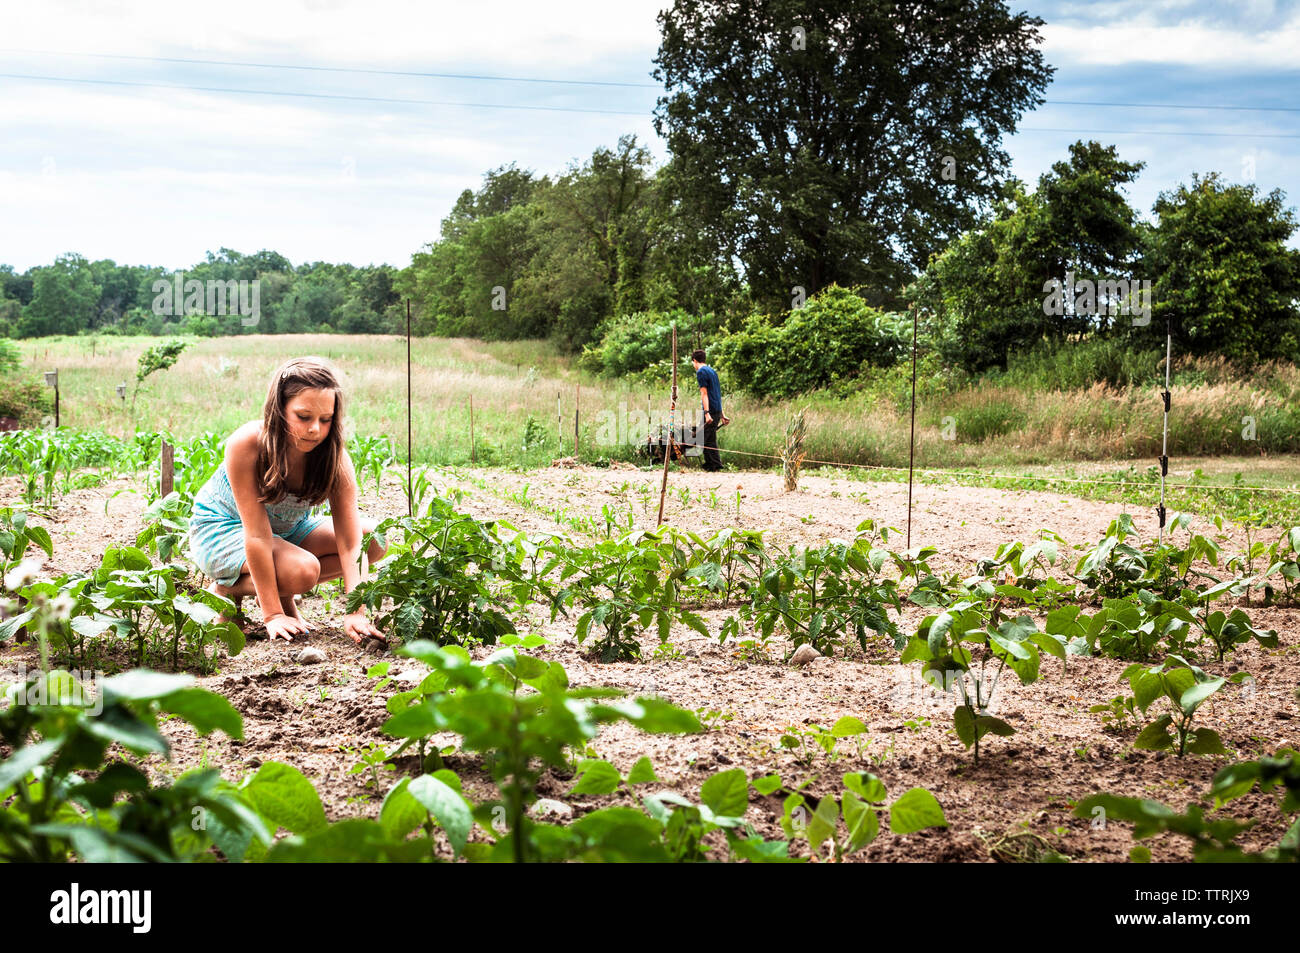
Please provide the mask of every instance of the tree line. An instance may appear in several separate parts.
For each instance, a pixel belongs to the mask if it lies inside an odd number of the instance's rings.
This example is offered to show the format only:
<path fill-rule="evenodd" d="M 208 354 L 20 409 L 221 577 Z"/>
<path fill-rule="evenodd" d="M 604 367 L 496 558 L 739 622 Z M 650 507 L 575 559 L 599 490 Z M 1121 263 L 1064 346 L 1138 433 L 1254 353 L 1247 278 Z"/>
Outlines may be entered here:
<path fill-rule="evenodd" d="M 60 255 L 51 265 L 37 266 L 19 274 L 9 265 L 0 265 L 0 337 L 22 338 L 86 333 L 220 336 L 244 333 L 300 333 L 304 332 L 387 333 L 398 330 L 398 296 L 394 287 L 399 270 L 387 264 L 363 266 L 318 262 L 294 266 L 281 254 L 264 250 L 250 256 L 224 247 L 191 268 L 174 271 L 155 266 L 120 265 L 110 259 L 91 261 L 75 253 Z M 258 281 L 258 324 L 246 327 L 238 317 L 208 309 L 206 297 L 202 304 L 169 293 L 176 278 L 206 287 L 211 282 Z"/>
<path fill-rule="evenodd" d="M 509 164 L 486 172 L 480 187 L 463 191 L 433 237 L 403 269 L 320 264 L 295 268 L 273 251 L 246 256 L 225 249 L 194 269 L 193 277 L 261 277 L 263 318 L 254 331 L 392 331 L 402 328 L 395 302 L 410 297 L 416 333 L 494 338 L 548 338 L 575 354 L 616 332 L 621 349 L 630 324 L 660 325 L 667 314 L 682 314 L 711 338 L 745 332 L 751 352 L 818 294 L 844 287 L 880 314 L 918 313 L 926 347 L 969 372 L 1004 366 L 1012 352 L 1101 337 L 1148 347 L 1170 326 L 1182 350 L 1240 360 L 1300 359 L 1300 253 L 1287 246 L 1298 224 L 1283 195 L 1210 173 L 1161 193 L 1146 222 L 1124 195 L 1143 165 L 1123 160 L 1115 147 L 1081 140 L 1034 185 L 1013 179 L 1003 141 L 1043 98 L 1053 73 L 1040 52 L 1042 19 L 1011 12 L 1003 0 L 867 3 L 856 0 L 678 0 L 659 14 L 661 41 L 653 75 L 665 86 L 652 118 L 670 153 L 660 167 L 631 135 L 552 175 Z M 23 275 L 0 271 L 0 334 L 74 333 L 112 325 L 161 333 L 177 323 L 148 314 L 145 289 L 158 271 L 67 257 Z M 897 323 L 865 318 L 839 299 L 817 321 L 827 334 L 836 334 L 832 314 L 847 314 L 864 336 Z M 247 333 L 233 321 L 187 315 L 184 330 Z"/>

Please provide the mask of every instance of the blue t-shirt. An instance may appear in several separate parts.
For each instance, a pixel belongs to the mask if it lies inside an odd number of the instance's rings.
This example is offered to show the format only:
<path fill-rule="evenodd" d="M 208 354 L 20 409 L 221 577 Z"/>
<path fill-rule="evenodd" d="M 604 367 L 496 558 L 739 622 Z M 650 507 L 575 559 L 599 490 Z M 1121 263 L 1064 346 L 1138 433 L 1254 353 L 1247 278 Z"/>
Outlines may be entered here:
<path fill-rule="evenodd" d="M 719 379 L 715 370 L 705 363 L 697 371 L 697 386 L 707 388 L 709 404 L 709 413 L 714 417 L 715 421 L 722 415 L 722 405 Z"/>

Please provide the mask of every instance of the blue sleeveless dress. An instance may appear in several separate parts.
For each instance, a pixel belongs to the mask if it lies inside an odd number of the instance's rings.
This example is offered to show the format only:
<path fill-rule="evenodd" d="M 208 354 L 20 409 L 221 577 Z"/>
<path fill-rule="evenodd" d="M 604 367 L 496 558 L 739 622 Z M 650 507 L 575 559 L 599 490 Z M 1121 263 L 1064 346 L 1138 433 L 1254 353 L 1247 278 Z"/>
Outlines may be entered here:
<path fill-rule="evenodd" d="M 213 475 L 197 493 L 189 525 L 190 557 L 204 573 L 222 585 L 233 585 L 242 573 L 246 561 L 243 526 L 223 460 Z M 327 518 L 316 513 L 308 502 L 292 493 L 278 503 L 265 505 L 272 534 L 297 545 Z"/>

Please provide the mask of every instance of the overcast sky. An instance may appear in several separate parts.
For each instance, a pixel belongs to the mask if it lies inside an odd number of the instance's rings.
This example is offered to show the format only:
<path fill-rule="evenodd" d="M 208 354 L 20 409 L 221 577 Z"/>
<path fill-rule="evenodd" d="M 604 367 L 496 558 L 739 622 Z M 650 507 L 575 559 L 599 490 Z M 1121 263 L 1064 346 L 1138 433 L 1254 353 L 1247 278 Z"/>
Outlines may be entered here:
<path fill-rule="evenodd" d="M 372 0 L 231 0 L 221 3 L 0 1 L 0 261 L 24 270 L 70 251 L 123 263 L 185 268 L 224 245 L 247 253 L 272 248 L 294 261 L 409 264 L 411 254 L 432 239 L 461 189 L 478 187 L 485 170 L 511 162 L 550 175 L 633 132 L 662 163 L 667 154 L 649 119 L 659 90 L 650 76 L 659 41 L 656 15 L 664 0 L 439 3 Z M 1148 163 L 1129 198 L 1146 213 L 1159 192 L 1209 170 L 1286 192 L 1289 206 L 1300 205 L 1300 17 L 1296 2 L 1169 0 L 1146 2 L 1040 2 L 1011 5 L 1044 18 L 1045 57 L 1057 70 L 1046 105 L 1027 115 L 1007 145 L 1018 176 L 1034 182 L 1080 136 L 1118 145 L 1121 157 Z M 472 75 L 461 78 L 327 71 L 318 67 Z M 216 65 L 198 59 L 315 68 L 295 69 Z M 588 82 L 520 82 L 487 77 Z"/>

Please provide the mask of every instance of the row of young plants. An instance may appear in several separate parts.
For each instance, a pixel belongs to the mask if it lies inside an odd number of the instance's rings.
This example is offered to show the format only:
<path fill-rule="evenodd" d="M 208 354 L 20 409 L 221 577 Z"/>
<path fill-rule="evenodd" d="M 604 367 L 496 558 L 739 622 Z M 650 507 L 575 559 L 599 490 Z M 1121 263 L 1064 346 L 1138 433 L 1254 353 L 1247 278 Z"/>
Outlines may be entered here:
<path fill-rule="evenodd" d="M 135 546 L 109 547 L 97 569 L 90 573 L 65 573 L 52 580 L 42 579 L 30 560 L 9 571 L 4 582 L 15 602 L 0 621 L 0 644 L 35 634 L 41 650 L 43 667 L 48 668 L 50 663 L 87 670 L 113 670 L 129 664 L 174 670 L 186 668 L 206 673 L 216 670 L 223 655 L 236 656 L 245 646 L 244 634 L 233 622 L 218 622 L 218 614 L 234 614 L 233 602 L 189 583 L 190 570 L 181 563 L 154 564 L 145 551 Z"/>
<path fill-rule="evenodd" d="M 919 605 L 945 605 L 970 598 L 971 587 L 1000 575 L 1005 581 L 984 594 L 1048 617 L 1048 627 L 1082 636 L 1087 652 L 1143 661 L 1159 650 L 1193 654 L 1210 645 L 1221 660 L 1232 645 L 1253 637 L 1267 644 L 1273 636 L 1252 627 L 1243 610 L 1212 611 L 1212 602 L 1259 586 L 1270 571 L 1284 577 L 1300 573 L 1294 543 L 1300 543 L 1300 527 L 1283 534 L 1262 574 L 1219 580 L 1196 565 L 1217 560 L 1217 547 L 1204 537 L 1190 534 L 1187 544 L 1131 545 L 1132 521 L 1127 515 L 1114 522 L 1101 542 L 1080 556 L 1068 585 L 1053 577 L 1065 541 L 1048 532 L 1028 546 L 1012 542 L 977 564 L 974 577 L 938 579 L 929 566 L 935 547 L 919 547 L 903 554 L 886 548 L 891 530 L 866 519 L 849 540 L 832 540 L 818 547 L 769 548 L 761 531 L 726 528 L 710 537 L 665 526 L 578 546 L 563 534 L 523 534 L 505 521 L 480 521 L 457 511 L 449 499 L 435 498 L 421 517 L 389 519 L 376 532 L 400 529 L 408 542 L 397 542 L 375 580 L 360 587 L 350 603 L 382 612 L 387 599 L 400 635 L 455 641 L 462 635 L 490 643 L 493 632 L 513 631 L 511 619 L 533 604 L 549 606 L 552 620 L 575 609 L 578 639 L 605 660 L 637 658 L 641 631 L 657 630 L 663 643 L 675 621 L 708 635 L 696 609 L 738 607 L 720 626 L 718 637 L 760 651 L 779 630 L 796 646 L 807 643 L 825 654 L 856 640 L 863 649 L 870 638 L 883 635 L 901 649 L 905 641 L 888 612 L 901 613 L 904 599 Z M 1090 615 L 1083 610 L 1097 601 L 1101 609 Z M 1172 528 L 1187 526 L 1180 516 Z"/>
<path fill-rule="evenodd" d="M 868 637 L 886 637 L 902 650 L 901 661 L 919 663 L 926 683 L 955 697 L 953 729 L 978 762 L 982 737 L 1013 734 L 1013 726 L 989 713 L 995 691 L 1007 668 L 1026 685 L 1038 679 L 1043 653 L 1058 657 L 1104 655 L 1138 661 L 1125 674 L 1135 694 L 1121 703 L 1145 716 L 1154 703 L 1166 700 L 1135 741 L 1137 748 L 1175 748 L 1177 753 L 1226 753 L 1218 734 L 1192 725 L 1198 707 L 1227 684 L 1250 678 L 1242 671 L 1227 679 L 1209 675 L 1196 664 L 1198 654 L 1209 651 L 1220 661 L 1246 640 L 1276 647 L 1277 633 L 1254 627 L 1242 609 L 1213 610 L 1214 600 L 1242 588 L 1244 581 L 1194 580 L 1190 574 L 1204 541 L 1154 548 L 1154 557 L 1124 541 L 1125 520 L 1117 521 L 1102 541 L 1078 559 L 1073 576 L 1090 585 L 1089 596 L 1116 592 L 1090 614 L 1077 600 L 1076 586 L 1059 583 L 1050 573 L 1061 557 L 1059 538 L 1047 535 L 1028 546 L 1012 543 L 977 564 L 973 577 L 940 579 L 929 568 L 932 546 L 901 554 L 886 550 L 889 530 L 864 521 L 852 541 L 833 541 L 817 548 L 768 552 L 760 534 L 726 530 L 709 540 L 665 526 L 577 548 L 560 536 L 528 536 L 503 523 L 481 523 L 437 499 L 423 518 L 391 521 L 419 543 L 399 550 L 375 581 L 359 588 L 348 602 L 381 611 L 386 598 L 393 601 L 391 619 L 404 637 L 455 643 L 469 635 L 488 644 L 515 630 L 512 618 L 531 604 L 549 605 L 552 619 L 575 610 L 577 639 L 604 660 L 638 657 L 640 632 L 656 630 L 663 645 L 676 621 L 706 635 L 709 629 L 691 604 L 725 604 L 729 595 L 742 594 L 739 611 L 725 619 L 718 636 L 748 645 L 765 644 L 779 628 L 794 645 L 809 644 L 825 652 L 855 638 L 864 649 Z M 902 611 L 901 584 L 912 582 L 907 600 L 942 610 L 926 618 L 911 639 L 903 637 L 887 610 Z M 1140 587 L 1149 582 L 1173 599 Z M 1033 615 L 1046 615 L 1041 631 Z M 755 639 L 741 638 L 751 626 Z"/>
<path fill-rule="evenodd" d="M 1012 542 L 977 564 L 975 576 L 940 580 L 929 568 L 932 546 L 901 554 L 884 549 L 890 531 L 865 520 L 851 541 L 832 541 L 817 548 L 768 551 L 760 532 L 723 531 L 708 540 L 667 526 L 581 547 L 558 535 L 523 534 L 505 523 L 479 521 L 454 509 L 455 498 L 434 497 L 423 516 L 386 521 L 376 532 L 401 527 L 404 537 L 373 579 L 349 594 L 348 609 L 364 604 L 404 640 L 492 644 L 516 631 L 516 622 L 532 605 L 549 605 L 551 619 L 575 612 L 577 639 L 603 660 L 637 658 L 643 630 L 656 631 L 664 646 L 676 621 L 708 636 L 708 627 L 692 606 L 740 604 L 722 624 L 718 637 L 737 642 L 741 651 L 760 656 L 778 628 L 796 645 L 808 644 L 827 654 L 854 637 L 864 650 L 869 637 L 888 637 L 933 687 L 955 695 L 954 730 L 978 760 L 981 737 L 1011 734 L 1012 726 L 988 713 L 999 680 L 1008 666 L 1025 684 L 1037 679 L 1042 651 L 1060 657 L 1101 654 L 1139 662 L 1126 673 L 1135 694 L 1115 701 L 1134 718 L 1163 696 L 1172 704 L 1138 735 L 1137 747 L 1177 746 L 1177 752 L 1223 752 L 1218 736 L 1191 728 L 1197 706 L 1227 683 L 1197 668 L 1200 654 L 1211 647 L 1219 660 L 1248 639 L 1275 647 L 1276 633 L 1254 627 L 1244 610 L 1214 611 L 1212 601 L 1251 584 L 1247 577 L 1220 581 L 1192 567 L 1217 557 L 1211 541 L 1191 534 L 1187 545 L 1133 546 L 1128 517 L 1114 521 L 1101 543 L 1081 555 L 1072 574 L 1102 606 L 1089 615 L 1078 592 L 1051 576 L 1064 541 L 1048 533 L 1028 546 Z M 207 650 L 221 640 L 232 655 L 242 643 L 236 628 L 213 623 L 226 601 L 204 591 L 178 595 L 179 566 L 153 567 L 144 552 L 130 547 L 111 551 L 92 578 L 65 576 L 20 594 L 59 600 L 67 614 L 50 638 L 60 657 L 85 664 L 89 641 L 106 634 L 132 643 L 137 662 L 180 666 L 182 662 L 210 671 L 217 656 Z M 887 613 L 903 611 L 900 584 L 912 582 L 906 600 L 939 609 L 907 640 Z M 140 535 L 160 551 L 166 549 L 165 516 Z M 1 640 L 32 616 L 29 612 L 0 626 Z M 1033 615 L 1046 615 L 1042 632 Z"/>
<path fill-rule="evenodd" d="M 225 436 L 209 431 L 182 442 L 165 432 L 138 431 L 129 439 L 121 439 L 100 431 L 81 431 L 51 427 L 47 429 L 0 432 L 0 475 L 20 477 L 20 499 L 28 506 L 50 506 L 72 490 L 97 485 L 119 477 L 140 476 L 146 502 L 153 503 L 160 495 L 160 461 L 164 441 L 174 446 L 174 489 L 182 500 L 190 500 L 222 462 Z M 395 456 L 390 439 L 382 436 L 354 436 L 347 444 L 361 486 L 371 483 L 377 488 Z"/>
<path fill-rule="evenodd" d="M 541 640 L 506 636 L 507 646 L 480 663 L 461 648 L 416 640 L 401 651 L 427 665 L 430 671 L 416 689 L 392 695 L 384 733 L 401 742 L 386 759 L 415 746 L 421 754 L 414 772 L 390 785 L 376 817 L 327 822 L 320 798 L 308 779 L 291 765 L 269 762 L 238 781 L 224 780 L 216 769 L 189 770 L 170 783 L 151 779 L 138 758 L 170 755 L 170 744 L 157 728 L 160 715 L 172 716 L 202 736 L 218 730 L 241 739 L 242 719 L 226 699 L 194 685 L 191 676 L 135 670 L 101 681 L 92 689 L 66 671 L 40 672 L 4 689 L 0 736 L 9 755 L 0 762 L 0 861 L 230 861 L 234 862 L 427 861 L 462 859 L 479 862 L 588 861 L 690 862 L 716 860 L 787 862 L 818 858 L 840 860 L 872 843 L 886 825 L 895 836 L 948 824 L 932 794 L 915 787 L 891 802 L 881 779 L 867 773 L 844 773 L 841 788 L 814 798 L 807 790 L 812 778 L 788 789 L 777 774 L 750 779 L 740 768 L 722 771 L 703 781 L 696 799 L 649 787 L 660 783 L 648 759 L 641 758 L 626 775 L 600 759 L 577 759 L 604 723 L 625 722 L 645 732 L 685 734 L 702 730 L 696 715 L 655 698 L 630 699 L 615 689 L 572 687 L 562 666 L 519 651 Z M 538 783 L 545 772 L 576 773 L 573 798 L 623 793 L 634 805 L 593 806 L 567 826 L 538 821 Z M 469 796 L 460 777 L 442 765 L 434 735 L 458 734 L 461 752 L 480 755 L 494 788 L 482 799 Z M 765 839 L 748 819 L 752 794 L 785 795 L 780 823 L 785 838 Z M 809 857 L 790 856 L 796 840 L 805 843 Z M 116 743 L 135 759 L 109 750 Z"/>

